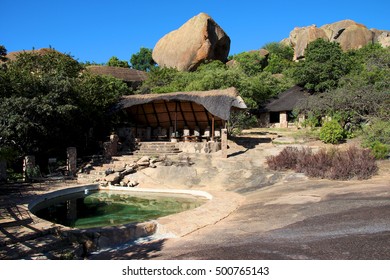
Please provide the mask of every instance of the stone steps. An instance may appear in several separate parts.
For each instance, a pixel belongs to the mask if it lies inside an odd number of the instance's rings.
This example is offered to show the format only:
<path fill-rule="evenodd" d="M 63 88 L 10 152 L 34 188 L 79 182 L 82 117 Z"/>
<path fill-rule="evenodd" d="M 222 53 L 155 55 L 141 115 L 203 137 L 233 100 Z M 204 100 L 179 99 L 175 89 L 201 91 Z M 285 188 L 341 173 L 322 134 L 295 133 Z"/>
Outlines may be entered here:
<path fill-rule="evenodd" d="M 140 142 L 138 146 L 138 150 L 133 153 L 136 155 L 143 156 L 147 155 L 151 156 L 160 155 L 173 155 L 181 153 L 181 150 L 176 147 L 176 143 L 168 142 Z"/>

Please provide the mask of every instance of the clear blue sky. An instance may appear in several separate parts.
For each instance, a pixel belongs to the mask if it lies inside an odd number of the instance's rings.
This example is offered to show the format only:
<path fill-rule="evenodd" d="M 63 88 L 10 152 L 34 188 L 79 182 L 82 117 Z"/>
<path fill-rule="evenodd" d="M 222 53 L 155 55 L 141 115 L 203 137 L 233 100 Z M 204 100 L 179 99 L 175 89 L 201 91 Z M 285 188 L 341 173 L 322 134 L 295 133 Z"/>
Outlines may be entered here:
<path fill-rule="evenodd" d="M 9 52 L 21 50 L 37 49 L 50 46 L 61 52 L 69 53 L 81 62 L 88 61 L 107 62 L 110 57 L 116 56 L 122 60 L 127 60 L 142 47 L 152 48 L 162 36 L 179 27 L 192 17 L 202 12 L 209 14 L 225 31 L 231 37 L 231 46 L 230 55 L 250 50 L 258 49 L 267 43 L 284 39 L 294 27 L 314 24 L 318 26 L 345 19 L 352 19 L 369 27 L 390 31 L 390 0 L 370 1 L 351 0 L 305 1 L 291 0 L 287 1 L 269 0 L 265 1 L 253 0 L 157 0 L 126 1 L 112 0 L 105 1 L 95 0 L 37 0 L 33 1 L 21 0 L 1 0 L 0 27 L 0 45 L 4 45 Z"/>

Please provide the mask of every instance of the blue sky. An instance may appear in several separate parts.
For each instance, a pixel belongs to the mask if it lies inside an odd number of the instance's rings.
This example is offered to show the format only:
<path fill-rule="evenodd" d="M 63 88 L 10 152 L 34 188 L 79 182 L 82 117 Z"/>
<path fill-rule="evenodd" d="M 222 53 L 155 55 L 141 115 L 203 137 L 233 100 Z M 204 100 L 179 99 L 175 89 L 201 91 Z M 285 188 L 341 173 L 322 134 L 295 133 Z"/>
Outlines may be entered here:
<path fill-rule="evenodd" d="M 288 1 L 274 0 L 265 1 L 247 0 L 171 0 L 127 1 L 111 0 L 107 1 L 93 0 L 37 0 L 33 1 L 21 0 L 1 0 L 0 33 L 0 45 L 4 45 L 8 51 L 36 49 L 50 46 L 61 52 L 69 53 L 80 61 L 107 62 L 110 57 L 116 56 L 123 60 L 127 60 L 142 47 L 152 48 L 162 36 L 179 27 L 192 17 L 202 12 L 209 14 L 225 31 L 231 39 L 230 55 L 250 50 L 258 49 L 267 43 L 284 39 L 294 27 L 314 24 L 318 26 L 345 19 L 352 19 L 371 28 L 390 30 L 390 0 L 373 1 L 347 0 Z"/>

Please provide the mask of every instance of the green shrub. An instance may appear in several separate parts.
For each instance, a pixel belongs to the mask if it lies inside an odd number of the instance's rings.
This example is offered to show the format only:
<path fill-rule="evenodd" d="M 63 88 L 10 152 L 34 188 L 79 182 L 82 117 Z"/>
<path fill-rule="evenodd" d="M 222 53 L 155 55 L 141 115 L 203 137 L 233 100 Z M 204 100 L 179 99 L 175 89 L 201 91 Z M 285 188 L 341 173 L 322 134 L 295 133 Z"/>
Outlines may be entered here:
<path fill-rule="evenodd" d="M 388 146 L 378 141 L 376 141 L 372 143 L 371 147 L 371 151 L 372 153 L 376 159 L 386 159 L 388 156 L 390 151 Z"/>
<path fill-rule="evenodd" d="M 320 140 L 321 140 L 325 143 L 337 144 L 338 143 L 342 140 L 344 139 L 344 131 L 340 124 L 335 120 L 331 120 L 326 122 L 325 122 L 320 130 Z"/>

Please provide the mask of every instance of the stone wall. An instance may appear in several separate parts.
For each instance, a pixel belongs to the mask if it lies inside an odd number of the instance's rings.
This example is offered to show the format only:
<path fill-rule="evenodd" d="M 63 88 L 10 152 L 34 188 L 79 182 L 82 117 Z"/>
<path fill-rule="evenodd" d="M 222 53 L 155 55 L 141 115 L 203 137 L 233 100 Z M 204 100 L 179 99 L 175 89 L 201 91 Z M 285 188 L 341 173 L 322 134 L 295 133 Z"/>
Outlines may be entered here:
<path fill-rule="evenodd" d="M 176 143 L 176 147 L 182 151 L 182 152 L 189 153 L 212 153 L 221 150 L 221 143 L 219 142 L 213 142 L 209 141 L 211 142 L 180 142 Z"/>

